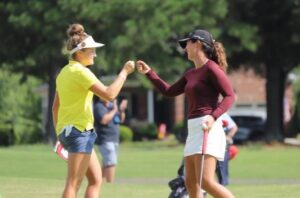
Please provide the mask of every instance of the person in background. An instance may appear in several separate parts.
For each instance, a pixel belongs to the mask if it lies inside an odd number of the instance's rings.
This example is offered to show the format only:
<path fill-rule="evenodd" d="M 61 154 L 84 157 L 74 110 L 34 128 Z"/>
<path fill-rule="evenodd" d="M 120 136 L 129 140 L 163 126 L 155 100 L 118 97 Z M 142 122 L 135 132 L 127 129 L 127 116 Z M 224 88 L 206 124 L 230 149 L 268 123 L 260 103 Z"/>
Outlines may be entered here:
<path fill-rule="evenodd" d="M 288 125 L 289 125 L 294 113 L 294 106 L 293 102 L 294 96 L 293 85 L 291 80 L 287 80 L 286 84 L 285 82 L 285 87 L 283 101 L 283 123 L 286 131 L 288 129 Z"/>
<path fill-rule="evenodd" d="M 71 24 L 67 31 L 68 38 L 67 45 L 67 49 L 70 55 L 70 59 L 68 64 L 62 68 L 56 79 L 56 91 L 52 108 L 53 122 L 57 135 L 58 139 L 62 145 L 68 152 L 67 168 L 68 172 L 62 198 L 72 198 L 76 197 L 82 181 L 86 175 L 88 182 L 84 197 L 94 198 L 98 198 L 100 193 L 102 178 L 101 167 L 93 146 L 97 136 L 94 130 L 94 121 L 92 103 L 93 96 L 96 95 L 104 100 L 112 100 L 116 98 L 125 82 L 128 75 L 134 71 L 135 66 L 133 61 L 127 61 L 119 74 L 110 86 L 105 86 L 91 71 L 87 66 L 93 65 L 97 47 L 102 47 L 103 44 L 95 42 L 93 38 L 85 32 L 84 27 L 80 24 Z"/>
<path fill-rule="evenodd" d="M 155 87 L 164 95 L 168 97 L 174 97 L 184 93 L 187 97 L 188 103 L 188 134 L 184 151 L 184 165 L 186 172 L 185 184 L 190 198 L 196 198 L 203 197 L 200 187 L 200 176 L 203 135 L 202 124 L 204 123 L 208 126 L 209 134 L 208 132 L 207 153 L 204 160 L 203 183 L 203 189 L 214 197 L 234 198 L 233 194 L 226 188 L 215 181 L 215 173 L 217 160 L 223 160 L 225 155 L 226 139 L 221 122 L 217 119 L 231 107 L 235 99 L 234 93 L 226 73 L 227 65 L 226 55 L 223 46 L 220 42 L 215 42 L 210 33 L 206 30 L 198 29 L 189 34 L 186 38 L 179 40 L 179 43 L 187 54 L 189 60 L 193 62 L 195 67 L 187 71 L 181 78 L 171 85 L 162 80 L 150 66 L 141 60 L 137 61 L 137 68 L 140 73 L 145 74 Z M 222 99 L 219 103 L 219 95 L 223 95 Z"/>
<path fill-rule="evenodd" d="M 226 134 L 226 150 L 225 154 L 224 161 L 218 161 L 217 164 L 217 170 L 216 170 L 219 182 L 221 184 L 225 186 L 229 184 L 229 169 L 230 151 L 230 147 L 233 143 L 233 138 L 236 133 L 238 129 L 238 127 L 234 121 L 229 115 L 228 113 L 224 113 L 218 118 L 222 121 L 224 130 Z"/>
<path fill-rule="evenodd" d="M 118 108 L 117 100 L 112 101 L 106 101 L 100 100 L 96 97 L 94 105 L 94 115 L 95 119 L 94 123 L 96 131 L 98 136 L 96 140 L 96 145 L 98 145 L 99 150 L 102 156 L 102 176 L 106 182 L 110 183 L 114 182 L 117 162 L 119 144 L 119 140 L 120 132 L 119 127 L 120 123 L 124 123 L 125 119 L 125 111 L 127 107 L 128 101 L 125 99 L 123 99 Z"/>

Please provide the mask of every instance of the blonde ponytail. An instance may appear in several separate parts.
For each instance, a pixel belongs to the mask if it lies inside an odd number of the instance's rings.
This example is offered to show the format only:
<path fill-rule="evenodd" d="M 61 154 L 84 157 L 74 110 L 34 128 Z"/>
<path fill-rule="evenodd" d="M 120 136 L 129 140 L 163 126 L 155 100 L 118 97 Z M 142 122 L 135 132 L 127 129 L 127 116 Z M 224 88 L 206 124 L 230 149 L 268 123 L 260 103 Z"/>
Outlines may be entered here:
<path fill-rule="evenodd" d="M 228 67 L 226 54 L 225 52 L 225 48 L 224 48 L 222 43 L 218 42 L 214 42 L 214 49 L 212 53 L 212 60 L 216 62 L 224 72 L 226 72 Z"/>

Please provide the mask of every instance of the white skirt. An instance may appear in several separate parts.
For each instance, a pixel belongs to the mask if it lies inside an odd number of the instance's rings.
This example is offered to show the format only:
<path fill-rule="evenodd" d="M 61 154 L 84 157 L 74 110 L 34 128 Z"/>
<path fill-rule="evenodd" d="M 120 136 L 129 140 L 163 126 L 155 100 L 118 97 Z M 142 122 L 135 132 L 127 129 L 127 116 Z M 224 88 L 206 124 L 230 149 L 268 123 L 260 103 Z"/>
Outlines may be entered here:
<path fill-rule="evenodd" d="M 201 125 L 202 127 L 202 122 L 204 122 L 205 121 L 207 116 L 202 117 L 190 119 L 188 121 L 188 134 L 184 150 L 184 157 L 196 154 L 202 154 L 203 132 Z M 206 154 L 216 157 L 218 161 L 223 161 L 225 153 L 226 141 L 225 133 L 222 126 L 222 121 L 218 119 L 216 120 L 208 134 L 206 152 Z"/>

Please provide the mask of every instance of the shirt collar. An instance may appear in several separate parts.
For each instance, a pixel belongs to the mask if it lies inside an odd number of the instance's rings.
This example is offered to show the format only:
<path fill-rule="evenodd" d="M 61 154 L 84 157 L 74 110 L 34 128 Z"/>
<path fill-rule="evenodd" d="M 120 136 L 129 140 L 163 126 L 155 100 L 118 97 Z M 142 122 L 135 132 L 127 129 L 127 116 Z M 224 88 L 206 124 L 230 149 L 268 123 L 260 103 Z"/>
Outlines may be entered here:
<path fill-rule="evenodd" d="M 73 60 L 69 60 L 69 65 L 72 66 L 79 66 L 86 67 L 79 62 L 74 60 Z"/>

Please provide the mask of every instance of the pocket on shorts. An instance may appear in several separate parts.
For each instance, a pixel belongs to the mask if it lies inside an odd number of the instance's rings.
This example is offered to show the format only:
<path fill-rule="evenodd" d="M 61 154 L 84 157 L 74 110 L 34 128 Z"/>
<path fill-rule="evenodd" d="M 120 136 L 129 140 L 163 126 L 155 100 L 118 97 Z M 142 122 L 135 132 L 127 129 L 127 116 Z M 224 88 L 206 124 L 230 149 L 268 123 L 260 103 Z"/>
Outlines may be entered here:
<path fill-rule="evenodd" d="M 71 132 L 69 136 L 65 137 L 66 143 L 68 146 L 68 151 L 72 153 L 77 153 L 79 152 L 84 153 L 88 153 L 90 154 L 93 148 L 93 146 L 97 136 L 94 130 L 85 131 L 81 131 L 74 127 L 73 127 Z"/>

